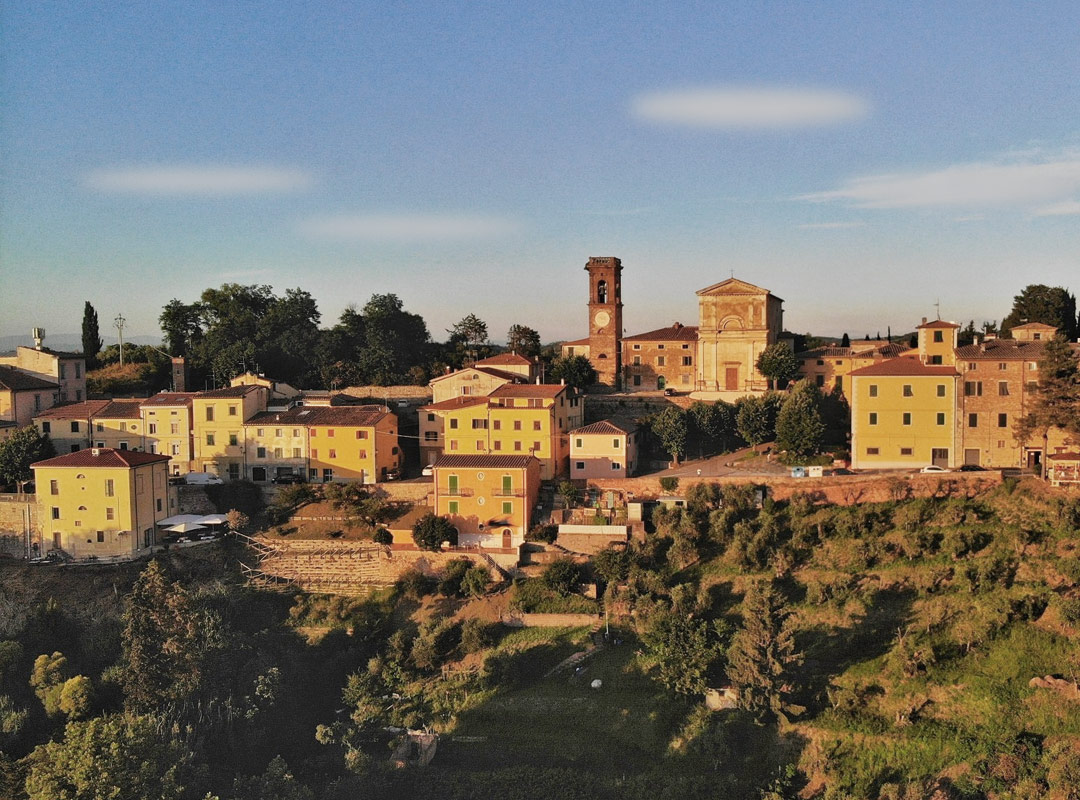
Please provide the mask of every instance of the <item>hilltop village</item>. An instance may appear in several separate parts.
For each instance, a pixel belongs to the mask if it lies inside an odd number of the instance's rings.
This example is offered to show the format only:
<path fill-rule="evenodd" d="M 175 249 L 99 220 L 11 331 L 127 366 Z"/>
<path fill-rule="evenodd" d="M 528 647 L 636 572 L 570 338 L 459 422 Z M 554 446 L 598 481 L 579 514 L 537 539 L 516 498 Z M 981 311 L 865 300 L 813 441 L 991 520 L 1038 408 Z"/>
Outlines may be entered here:
<path fill-rule="evenodd" d="M 586 358 L 595 374 L 587 387 L 545 382 L 540 359 L 510 351 L 474 360 L 431 380 L 425 392 L 414 387 L 368 387 L 384 397 L 363 397 L 365 390 L 309 391 L 251 372 L 236 375 L 222 388 L 187 392 L 184 358 L 173 358 L 173 390 L 142 398 L 90 398 L 86 388 L 86 355 L 27 346 L 0 360 L 0 438 L 32 425 L 57 453 L 32 465 L 36 502 L 6 530 L 7 549 L 17 556 L 74 559 L 131 558 L 164 543 L 170 521 L 190 510 L 183 487 L 245 481 L 263 487 L 299 484 L 377 486 L 417 508 L 399 518 L 412 521 L 425 510 L 450 522 L 459 547 L 473 548 L 514 568 L 531 529 L 555 522 L 553 491 L 564 482 L 626 516 L 628 499 L 638 497 L 629 514 L 641 516 L 641 499 L 658 499 L 662 474 L 686 453 L 685 437 L 660 443 L 674 463 L 650 461 L 645 441 L 648 424 L 662 409 L 730 405 L 773 396 L 772 417 L 800 383 L 836 400 L 843 412 L 843 439 L 798 450 L 783 469 L 773 457 L 759 479 L 845 474 L 892 470 L 915 472 L 1022 470 L 1043 473 L 1055 486 L 1077 483 L 1080 455 L 1061 426 L 1022 431 L 1020 423 L 1035 405 L 1045 350 L 1059 331 L 1040 321 L 1014 325 L 1006 339 L 990 334 L 959 345 L 960 323 L 922 319 L 913 342 L 857 340 L 797 351 L 795 338 L 783 331 L 783 300 L 770 291 L 733 277 L 697 291 L 699 323 L 624 335 L 621 259 L 595 256 L 586 263 L 588 337 L 560 344 L 563 359 Z M 410 529 L 391 527 L 394 548 L 415 548 Z M 715 461 L 704 461 L 705 476 L 724 474 Z M 610 526 L 602 526 L 601 544 L 611 540 Z M 751 445 L 773 441 L 769 430 Z M 828 451 L 829 458 L 798 459 Z"/>
<path fill-rule="evenodd" d="M 87 354 L 23 346 L 0 363 L 0 556 L 0 799 L 105 796 L 248 800 L 256 798 L 664 798 L 947 800 L 1078 797 L 1080 628 L 1080 426 L 1075 304 L 1059 326 L 1017 312 L 1004 332 L 924 318 L 902 337 L 809 342 L 784 330 L 782 299 L 735 276 L 699 290 L 697 321 L 636 334 L 624 331 L 622 263 L 604 256 L 585 264 L 587 337 L 558 343 L 546 359 L 531 348 L 481 348 L 482 335 L 465 336 L 460 365 L 427 372 L 415 384 L 351 385 L 342 376 L 376 374 L 332 353 L 324 389 L 306 389 L 256 369 L 236 369 L 217 385 L 196 390 L 187 356 L 168 356 L 170 388 L 143 396 L 100 396 Z M 378 340 L 374 312 L 347 321 Z M 382 375 L 421 374 L 393 364 Z"/>

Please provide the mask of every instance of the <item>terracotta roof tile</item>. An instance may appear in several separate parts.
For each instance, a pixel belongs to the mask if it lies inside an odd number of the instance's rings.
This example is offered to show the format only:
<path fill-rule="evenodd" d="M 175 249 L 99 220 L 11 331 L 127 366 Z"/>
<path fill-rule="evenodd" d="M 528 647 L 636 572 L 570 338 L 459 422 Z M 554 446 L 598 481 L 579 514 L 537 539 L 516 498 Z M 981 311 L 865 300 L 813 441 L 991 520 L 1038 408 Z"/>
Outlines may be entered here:
<path fill-rule="evenodd" d="M 238 385 L 200 392 L 196 393 L 195 399 L 207 399 L 228 398 L 241 397 L 252 391 L 259 389 L 267 390 L 267 387 L 259 385 Z"/>
<path fill-rule="evenodd" d="M 918 358 L 908 357 L 900 357 L 887 360 L 858 369 L 849 373 L 852 377 L 869 376 L 896 376 L 955 377 L 959 374 L 954 367 L 943 365 L 925 365 Z"/>
<path fill-rule="evenodd" d="M 617 424 L 611 420 L 605 420 L 593 423 L 574 430 L 570 432 L 571 435 L 578 434 L 587 434 L 624 435 L 631 433 L 639 426 L 625 423 Z"/>
<path fill-rule="evenodd" d="M 141 402 L 143 406 L 171 406 L 190 405 L 191 401 L 196 395 L 196 393 L 161 392 Z"/>
<path fill-rule="evenodd" d="M 491 393 L 490 397 L 539 398 L 553 398 L 570 388 L 565 385 L 559 384 L 507 384 L 497 388 Z"/>
<path fill-rule="evenodd" d="M 483 454 L 467 455 L 443 454 L 438 457 L 434 464 L 434 469 L 514 469 L 527 468 L 531 462 L 537 461 L 534 457 L 526 455 L 487 455 Z"/>
<path fill-rule="evenodd" d="M 170 456 L 130 450 L 121 450 L 106 448 L 93 448 L 80 450 L 76 452 L 37 462 L 30 466 L 35 467 L 134 467 L 152 463 L 162 463 L 170 461 Z"/>
<path fill-rule="evenodd" d="M 114 400 L 93 415 L 95 418 L 114 419 L 140 419 L 141 402 L 137 400 Z"/>
<path fill-rule="evenodd" d="M 55 390 L 59 388 L 59 383 L 47 381 L 36 376 L 28 374 L 8 365 L 0 365 L 0 388 L 12 391 Z"/>
<path fill-rule="evenodd" d="M 491 357 L 476 361 L 474 366 L 493 366 L 497 367 L 501 365 L 532 366 L 535 362 L 533 360 L 519 354 L 511 352 L 499 354 Z"/>
<path fill-rule="evenodd" d="M 962 360 L 971 361 L 983 359 L 992 360 L 1038 360 L 1042 358 L 1046 341 L 1022 341 L 998 339 L 992 339 L 981 343 L 962 346 L 955 349 L 956 357 Z"/>
<path fill-rule="evenodd" d="M 564 347 L 567 346 L 582 346 L 590 344 L 590 337 L 584 338 L 562 342 L 560 346 Z"/>
<path fill-rule="evenodd" d="M 624 337 L 624 341 L 698 341 L 698 326 L 685 326 L 675 322 L 675 325 L 631 336 Z"/>
<path fill-rule="evenodd" d="M 479 405 L 485 405 L 489 402 L 487 396 L 482 396 L 468 395 L 455 397 L 436 403 L 429 404 L 421 407 L 420 410 L 451 410 Z"/>
<path fill-rule="evenodd" d="M 89 400 L 80 402 L 60 404 L 35 415 L 35 419 L 89 419 L 113 402 L 108 400 Z"/>
<path fill-rule="evenodd" d="M 962 326 L 954 322 L 942 320 L 939 319 L 923 323 L 917 326 L 918 329 L 957 329 L 962 327 Z"/>
<path fill-rule="evenodd" d="M 256 426 L 287 425 L 365 427 L 373 426 L 387 416 L 395 416 L 379 405 L 360 405 L 356 406 L 307 406 L 295 407 L 286 411 L 278 412 L 267 411 L 256 414 L 243 424 L 247 427 Z"/>

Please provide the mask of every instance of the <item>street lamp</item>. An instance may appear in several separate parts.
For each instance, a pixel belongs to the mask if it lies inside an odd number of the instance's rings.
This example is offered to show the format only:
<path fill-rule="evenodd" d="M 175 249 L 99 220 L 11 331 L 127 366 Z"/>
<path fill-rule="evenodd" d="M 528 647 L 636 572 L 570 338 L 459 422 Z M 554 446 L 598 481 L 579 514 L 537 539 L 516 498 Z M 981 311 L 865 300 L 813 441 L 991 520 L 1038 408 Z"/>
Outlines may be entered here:
<path fill-rule="evenodd" d="M 119 313 L 114 320 L 114 325 L 118 331 L 120 355 L 120 366 L 124 366 L 123 341 L 123 331 L 126 321 Z"/>

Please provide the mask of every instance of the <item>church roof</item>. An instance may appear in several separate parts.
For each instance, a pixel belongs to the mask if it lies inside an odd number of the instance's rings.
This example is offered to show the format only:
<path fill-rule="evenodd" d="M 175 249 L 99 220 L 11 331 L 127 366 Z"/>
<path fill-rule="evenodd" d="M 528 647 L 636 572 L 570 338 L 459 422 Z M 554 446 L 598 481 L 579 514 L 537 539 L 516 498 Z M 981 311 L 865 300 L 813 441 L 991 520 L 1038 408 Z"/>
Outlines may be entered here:
<path fill-rule="evenodd" d="M 677 322 L 672 326 L 630 336 L 624 337 L 624 341 L 698 341 L 698 326 L 685 326 Z"/>
<path fill-rule="evenodd" d="M 733 277 L 697 291 L 697 296 L 712 295 L 769 295 L 783 302 L 781 298 L 774 295 L 768 290 Z"/>

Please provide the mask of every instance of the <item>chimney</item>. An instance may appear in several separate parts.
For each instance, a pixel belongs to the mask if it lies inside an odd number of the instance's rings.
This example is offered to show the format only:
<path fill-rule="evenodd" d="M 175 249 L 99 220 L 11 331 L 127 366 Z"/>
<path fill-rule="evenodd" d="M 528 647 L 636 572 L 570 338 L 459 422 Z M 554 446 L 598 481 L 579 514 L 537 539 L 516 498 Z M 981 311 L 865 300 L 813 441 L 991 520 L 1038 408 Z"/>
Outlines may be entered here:
<path fill-rule="evenodd" d="M 101 452 L 99 448 L 92 448 L 91 453 L 92 451 L 92 456 L 96 457 L 100 456 Z"/>
<path fill-rule="evenodd" d="M 927 317 L 923 316 L 925 317 L 922 317 L 922 321 L 921 323 L 922 325 L 926 325 L 927 321 Z"/>
<path fill-rule="evenodd" d="M 975 345 L 979 345 L 980 343 L 980 337 L 976 334 L 973 338 L 973 344 Z"/>
<path fill-rule="evenodd" d="M 39 351 L 43 349 L 43 340 L 45 336 L 45 328 L 35 327 L 32 330 L 32 336 L 34 340 L 34 348 Z"/>

